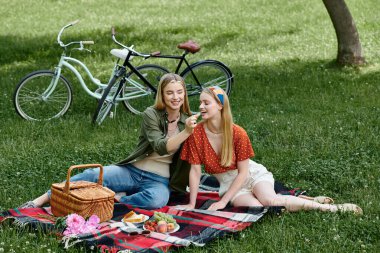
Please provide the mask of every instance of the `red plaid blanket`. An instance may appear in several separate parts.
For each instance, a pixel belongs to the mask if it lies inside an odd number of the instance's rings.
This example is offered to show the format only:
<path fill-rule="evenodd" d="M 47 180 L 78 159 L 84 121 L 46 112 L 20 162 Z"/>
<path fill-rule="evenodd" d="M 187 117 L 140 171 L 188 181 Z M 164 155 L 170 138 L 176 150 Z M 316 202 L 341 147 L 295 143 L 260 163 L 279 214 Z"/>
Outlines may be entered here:
<path fill-rule="evenodd" d="M 102 223 L 100 228 L 92 233 L 81 235 L 76 238 L 66 239 L 66 243 L 65 247 L 69 247 L 79 242 L 84 243 L 89 247 L 94 246 L 100 247 L 103 251 L 116 252 L 128 249 L 135 252 L 168 252 L 171 248 L 193 245 L 201 246 L 213 239 L 231 233 L 243 230 L 262 217 L 266 209 L 262 208 L 226 208 L 223 212 L 219 211 L 211 212 L 203 209 L 207 208 L 210 204 L 219 199 L 218 193 L 212 192 L 199 193 L 197 209 L 189 211 L 178 210 L 170 206 L 166 206 L 160 209 L 154 210 L 147 210 L 136 208 L 127 205 L 116 203 L 114 210 L 114 214 L 111 222 Z M 154 211 L 158 211 L 171 214 L 176 220 L 180 227 L 178 231 L 168 235 L 154 232 L 148 237 L 142 235 L 132 236 L 128 234 L 122 226 L 111 227 L 112 222 L 120 222 L 123 216 L 131 210 L 150 216 L 152 216 Z M 38 226 L 50 230 L 54 230 L 54 222 L 47 217 L 51 215 L 50 208 L 30 208 L 28 209 L 13 209 L 0 213 L 0 223 L 6 219 L 11 218 L 15 220 L 16 224 Z M 187 196 L 175 196 L 169 204 L 187 203 Z"/>
<path fill-rule="evenodd" d="M 246 228 L 261 218 L 268 210 L 277 212 L 282 207 L 272 208 L 250 207 L 244 207 L 236 208 L 228 206 L 222 211 L 207 211 L 206 209 L 213 203 L 219 199 L 218 193 L 214 192 L 202 192 L 198 194 L 196 209 L 188 211 L 174 209 L 175 205 L 188 203 L 188 195 L 172 195 L 171 199 L 168 205 L 160 209 L 154 210 L 146 210 L 132 207 L 132 206 L 116 203 L 114 209 L 113 217 L 110 222 L 102 223 L 100 228 L 92 233 L 85 234 L 75 238 L 63 238 L 66 248 L 79 243 L 83 243 L 89 247 L 97 247 L 101 248 L 103 252 L 116 252 L 126 250 L 130 250 L 134 252 L 167 252 L 173 248 L 192 245 L 201 246 L 217 237 L 221 237 L 227 234 L 237 232 Z M 152 233 L 147 237 L 143 235 L 139 235 L 131 236 L 126 229 L 120 222 L 124 215 L 132 210 L 150 216 L 156 211 L 168 213 L 172 215 L 176 220 L 180 227 L 178 231 L 170 234 Z M 51 217 L 50 208 L 32 208 L 28 209 L 11 209 L 0 213 L 0 223 L 7 219 L 13 219 L 15 223 L 22 226 L 28 225 L 54 231 L 54 223 L 49 217 Z M 283 194 L 300 195 L 299 191 L 295 190 L 289 190 L 285 188 L 279 189 L 275 191 Z M 141 223 L 139 228 L 143 228 Z"/>

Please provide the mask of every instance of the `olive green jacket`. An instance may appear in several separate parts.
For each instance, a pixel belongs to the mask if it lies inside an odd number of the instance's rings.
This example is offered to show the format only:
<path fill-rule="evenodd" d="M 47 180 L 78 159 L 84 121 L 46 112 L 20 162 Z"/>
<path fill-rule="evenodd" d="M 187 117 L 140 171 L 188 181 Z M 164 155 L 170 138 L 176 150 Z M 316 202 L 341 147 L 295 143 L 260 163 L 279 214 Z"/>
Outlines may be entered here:
<path fill-rule="evenodd" d="M 168 126 L 167 114 L 165 110 L 158 110 L 152 107 L 148 107 L 144 112 L 142 118 L 142 122 L 138 145 L 132 153 L 125 159 L 117 163 L 117 165 L 123 165 L 141 160 L 145 158 L 154 152 L 156 152 L 160 155 L 164 155 L 168 154 L 166 146 L 168 138 L 166 138 Z M 173 191 L 185 192 L 189 182 L 189 176 L 190 164 L 180 159 L 180 152 L 182 148 L 181 144 L 181 148 L 174 154 L 172 162 L 170 166 L 170 186 Z M 182 131 L 185 127 L 185 121 L 188 116 L 182 112 L 178 124 L 179 130 Z"/>

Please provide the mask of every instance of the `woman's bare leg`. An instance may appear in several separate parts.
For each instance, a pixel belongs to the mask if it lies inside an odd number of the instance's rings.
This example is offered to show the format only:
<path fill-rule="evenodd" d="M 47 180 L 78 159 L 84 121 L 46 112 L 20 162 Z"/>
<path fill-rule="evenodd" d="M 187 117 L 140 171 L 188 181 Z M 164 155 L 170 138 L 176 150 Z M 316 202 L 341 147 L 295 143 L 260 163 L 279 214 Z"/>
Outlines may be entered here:
<path fill-rule="evenodd" d="M 336 212 L 338 210 L 337 206 L 328 204 L 321 204 L 310 200 L 288 195 L 278 195 L 275 193 L 273 185 L 269 182 L 262 181 L 256 184 L 253 189 L 253 193 L 256 198 L 265 206 L 283 206 L 289 211 L 293 212 L 301 210 L 316 210 Z"/>
<path fill-rule="evenodd" d="M 340 211 L 345 212 L 352 212 L 357 215 L 361 215 L 363 211 L 360 207 L 354 204 L 349 203 L 336 205 L 334 204 L 322 204 L 311 200 L 288 195 L 278 195 L 275 193 L 273 185 L 269 182 L 261 182 L 256 184 L 253 190 L 252 194 L 247 193 L 236 198 L 233 202 L 234 207 L 241 206 L 283 206 L 289 211 L 293 212 L 303 210 L 316 210 L 334 212 Z"/>
<path fill-rule="evenodd" d="M 49 193 L 46 193 L 42 195 L 33 200 L 33 203 L 38 207 L 42 207 L 42 206 L 50 201 L 48 194 Z"/>
<path fill-rule="evenodd" d="M 252 193 L 246 193 L 248 194 L 243 194 L 234 199 L 233 203 L 232 203 L 234 207 L 245 206 L 255 206 L 262 207 L 263 205 L 254 197 Z"/>

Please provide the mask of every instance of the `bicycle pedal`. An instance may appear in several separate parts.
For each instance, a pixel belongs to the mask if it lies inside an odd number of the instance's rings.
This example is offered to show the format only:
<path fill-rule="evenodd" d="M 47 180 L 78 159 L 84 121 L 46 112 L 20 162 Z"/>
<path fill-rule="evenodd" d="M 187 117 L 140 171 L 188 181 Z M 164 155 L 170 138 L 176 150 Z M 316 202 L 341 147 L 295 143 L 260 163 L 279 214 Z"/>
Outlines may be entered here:
<path fill-rule="evenodd" d="M 110 112 L 109 116 L 110 118 L 114 118 L 114 113 L 112 112 Z"/>

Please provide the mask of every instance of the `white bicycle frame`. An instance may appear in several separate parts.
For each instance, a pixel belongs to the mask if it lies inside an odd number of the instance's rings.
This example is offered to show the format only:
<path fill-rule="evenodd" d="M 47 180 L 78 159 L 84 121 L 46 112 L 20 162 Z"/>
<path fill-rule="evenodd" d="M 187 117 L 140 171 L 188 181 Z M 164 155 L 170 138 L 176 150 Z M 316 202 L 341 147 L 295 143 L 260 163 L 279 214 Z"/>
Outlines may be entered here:
<path fill-rule="evenodd" d="M 56 74 L 54 78 L 49 86 L 42 96 L 42 99 L 45 100 L 49 97 L 56 87 L 57 84 L 62 71 L 62 68 L 65 67 L 72 71 L 75 75 L 79 81 L 82 87 L 87 94 L 97 99 L 101 99 L 101 93 L 91 91 L 86 84 L 80 72 L 69 62 L 72 62 L 81 66 L 89 78 L 90 78 L 91 82 L 98 86 L 98 88 L 103 89 L 107 87 L 108 83 L 106 84 L 101 83 L 100 80 L 96 79 L 84 63 L 77 59 L 63 55 L 62 55 L 58 65 L 56 68 L 55 73 Z M 117 103 L 118 102 L 139 97 L 149 95 L 153 92 L 145 89 L 146 87 L 132 79 L 126 78 L 126 81 L 135 87 L 125 87 L 127 92 L 121 97 L 116 98 Z M 118 65 L 116 64 L 112 73 L 110 80 L 111 80 L 113 75 L 114 75 Z M 111 92 L 110 96 L 113 94 Z"/>
<path fill-rule="evenodd" d="M 77 70 L 75 66 L 70 63 L 70 61 L 82 67 L 89 78 L 90 78 L 91 82 L 98 86 L 100 89 L 104 90 L 108 85 L 118 68 L 118 64 L 120 57 L 117 61 L 113 70 L 110 78 L 107 84 L 102 84 L 99 79 L 95 78 L 85 64 L 79 60 L 71 57 L 66 56 L 65 51 L 61 57 L 58 65 L 55 69 L 55 76 L 46 90 L 42 95 L 42 99 L 45 100 L 50 96 L 56 87 L 63 68 L 65 67 L 72 71 L 75 75 L 79 81 L 82 87 L 87 94 L 99 100 L 102 96 L 101 92 L 94 92 L 90 90 L 84 81 L 81 73 Z M 134 87 L 125 87 L 126 92 L 123 97 L 117 97 L 115 102 L 118 102 L 143 96 L 149 95 L 153 92 L 150 90 L 146 90 L 145 86 L 127 77 L 121 77 L 123 78 Z M 84 50 L 83 44 L 93 44 L 93 41 L 87 41 L 71 42 L 65 45 L 60 39 L 61 35 L 65 29 L 76 24 L 79 21 L 75 21 L 63 27 L 58 34 L 57 41 L 61 47 L 65 48 L 72 44 L 79 44 L 80 46 L 77 50 Z M 132 48 L 119 44 L 128 50 L 134 51 Z M 109 95 L 112 96 L 112 91 Z"/>
<path fill-rule="evenodd" d="M 75 63 L 82 67 L 85 71 L 85 72 L 94 84 L 96 84 L 99 88 L 104 89 L 107 87 L 107 84 L 102 84 L 98 79 L 94 78 L 92 74 L 84 63 L 74 58 L 65 56 L 66 55 L 62 55 L 58 65 L 56 68 L 55 72 L 56 76 L 52 81 L 51 89 L 49 86 L 48 90 L 50 90 L 46 95 L 44 94 L 43 98 L 48 97 L 55 88 L 57 84 L 62 71 L 62 67 L 66 67 L 73 72 L 79 81 L 81 85 L 86 92 L 88 94 L 93 97 L 97 99 L 101 99 L 101 94 L 93 92 L 88 88 L 84 81 L 82 76 L 76 68 L 71 64 L 70 65 L 70 61 Z"/>

